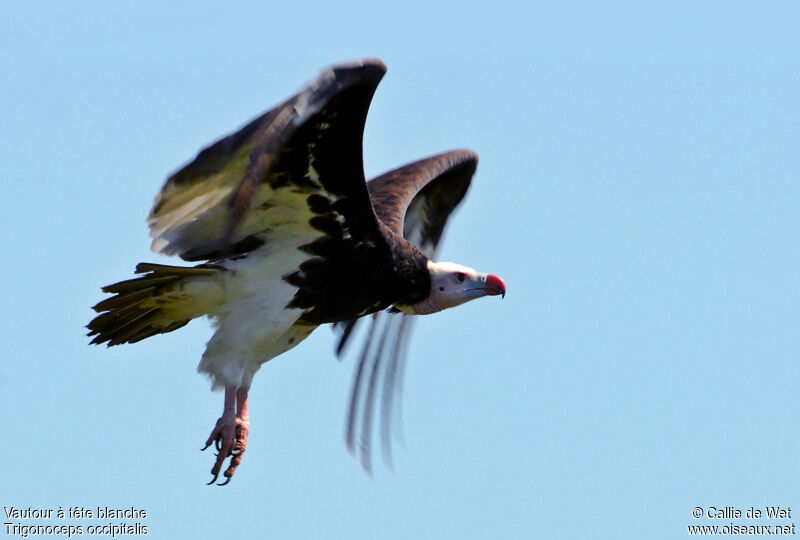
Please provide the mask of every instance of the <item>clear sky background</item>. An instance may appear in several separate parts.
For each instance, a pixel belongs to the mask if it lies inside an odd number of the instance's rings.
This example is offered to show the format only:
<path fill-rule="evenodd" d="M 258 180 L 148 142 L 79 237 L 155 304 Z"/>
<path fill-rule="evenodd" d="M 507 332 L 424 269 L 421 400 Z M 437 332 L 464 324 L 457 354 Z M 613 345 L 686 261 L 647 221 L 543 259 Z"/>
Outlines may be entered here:
<path fill-rule="evenodd" d="M 800 523 L 800 423 L 798 419 L 800 266 L 800 43 L 794 4 L 670 3 L 655 9 L 636 4 L 447 4 L 411 1 L 388 8 L 374 2 L 311 4 L 266 2 L 237 5 L 141 2 L 111 9 L 106 3 L 11 3 L 0 13 L 0 148 L 3 236 L 0 402 L 4 411 L 0 505 L 20 507 L 143 507 L 152 538 L 684 538 L 695 507 L 791 506 Z M 344 412 L 355 359 L 334 360 L 334 334 L 327 328 L 260 370 L 251 393 L 252 431 L 247 455 L 231 486 L 205 487 L 213 457 L 198 451 L 220 413 L 223 399 L 195 369 L 211 331 L 206 320 L 130 347 L 90 348 L 84 330 L 103 285 L 130 277 L 137 261 L 178 263 L 151 253 L 144 218 L 163 180 L 204 146 L 297 91 L 326 65 L 365 56 L 379 56 L 390 68 L 377 92 L 365 130 L 365 167 L 368 176 L 432 153 L 460 147 L 474 148 L 482 158 L 472 189 L 448 228 L 441 256 L 502 276 L 509 287 L 506 299 L 485 299 L 418 321 L 413 335 L 404 393 L 405 448 L 397 448 L 393 473 L 378 461 L 371 479 L 343 447 Z M 718 525 L 753 523 L 725 518 Z"/>

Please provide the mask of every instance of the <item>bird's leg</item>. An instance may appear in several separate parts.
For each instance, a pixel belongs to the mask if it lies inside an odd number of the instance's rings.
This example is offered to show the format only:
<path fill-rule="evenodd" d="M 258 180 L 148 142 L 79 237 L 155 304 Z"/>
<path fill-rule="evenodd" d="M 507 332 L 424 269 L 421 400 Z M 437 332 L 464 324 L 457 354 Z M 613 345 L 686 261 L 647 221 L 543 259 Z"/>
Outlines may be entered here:
<path fill-rule="evenodd" d="M 237 387 L 231 385 L 225 387 L 224 407 L 222 416 L 218 420 L 211 434 L 207 440 L 203 449 L 204 451 L 214 442 L 218 452 L 216 455 L 216 461 L 210 473 L 214 476 L 209 484 L 214 483 L 217 479 L 225 459 L 232 454 L 236 440 L 237 430 L 236 404 L 237 392 Z"/>
<path fill-rule="evenodd" d="M 250 426 L 249 420 L 248 399 L 248 390 L 244 388 L 239 388 L 236 393 L 237 413 L 235 420 L 236 425 L 235 436 L 235 442 L 231 451 L 231 461 L 229 466 L 223 475 L 228 479 L 220 485 L 226 485 L 231 479 L 242 460 L 243 455 L 246 450 Z"/>

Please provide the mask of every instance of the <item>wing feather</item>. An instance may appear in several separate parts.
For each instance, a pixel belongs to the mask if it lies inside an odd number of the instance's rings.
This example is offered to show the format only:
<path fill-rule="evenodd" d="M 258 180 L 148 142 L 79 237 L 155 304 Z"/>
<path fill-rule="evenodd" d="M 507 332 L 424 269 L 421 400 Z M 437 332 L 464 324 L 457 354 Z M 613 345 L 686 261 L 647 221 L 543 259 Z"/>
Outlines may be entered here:
<path fill-rule="evenodd" d="M 444 229 L 452 212 L 464 197 L 477 167 L 478 155 L 469 150 L 456 150 L 429 157 L 388 172 L 368 182 L 368 187 L 373 206 L 380 220 L 393 232 L 414 244 L 430 258 L 434 255 Z"/>
<path fill-rule="evenodd" d="M 346 447 L 353 454 L 359 453 L 362 466 L 369 474 L 371 467 L 373 421 L 376 402 L 380 393 L 380 422 L 381 446 L 384 460 L 388 466 L 392 467 L 392 435 L 402 436 L 402 428 L 394 423 L 395 418 L 401 420 L 400 400 L 402 396 L 402 382 L 405 362 L 407 337 L 413 322 L 412 317 L 402 313 L 385 312 L 373 314 L 355 370 L 351 387 L 345 432 Z M 358 319 L 341 325 L 345 328 L 353 328 Z"/>
<path fill-rule="evenodd" d="M 385 71 L 385 66 L 378 60 L 367 59 L 328 68 L 305 89 L 274 109 L 260 116 L 235 133 L 202 150 L 195 160 L 170 177 L 157 197 L 148 219 L 153 241 L 152 250 L 168 255 L 177 254 L 186 260 L 197 261 L 244 254 L 265 244 L 269 230 L 314 217 L 308 198 L 313 195 L 323 196 L 353 237 L 375 234 L 377 224 L 363 177 L 362 137 L 368 108 L 375 90 Z"/>

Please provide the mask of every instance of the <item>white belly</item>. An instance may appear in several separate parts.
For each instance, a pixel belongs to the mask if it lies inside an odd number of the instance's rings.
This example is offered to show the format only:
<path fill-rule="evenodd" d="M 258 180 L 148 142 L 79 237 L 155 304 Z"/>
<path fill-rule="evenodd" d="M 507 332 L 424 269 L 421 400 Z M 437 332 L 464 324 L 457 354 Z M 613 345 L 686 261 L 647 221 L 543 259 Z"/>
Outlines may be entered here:
<path fill-rule="evenodd" d="M 298 289 L 281 279 L 283 275 L 295 271 L 309 255 L 295 249 L 287 250 L 285 246 L 272 246 L 280 252 L 280 256 L 270 257 L 268 252 L 262 256 L 250 257 L 226 262 L 225 266 L 234 271 L 225 278 L 225 301 L 210 314 L 216 328 L 198 367 L 199 372 L 207 374 L 212 380 L 212 388 L 216 389 L 231 385 L 238 387 L 249 387 L 253 375 L 263 363 L 293 347 L 308 335 L 315 327 L 300 326 L 292 331 L 293 326 L 303 313 L 301 308 L 286 308 Z"/>

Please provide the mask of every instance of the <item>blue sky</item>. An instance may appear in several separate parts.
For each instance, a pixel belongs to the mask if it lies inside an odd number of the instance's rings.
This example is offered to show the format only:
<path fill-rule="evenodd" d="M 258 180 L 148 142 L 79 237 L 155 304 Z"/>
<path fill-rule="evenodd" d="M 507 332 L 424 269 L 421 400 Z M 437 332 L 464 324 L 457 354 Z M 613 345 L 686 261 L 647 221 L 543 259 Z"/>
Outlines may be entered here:
<path fill-rule="evenodd" d="M 796 35 L 797 7 L 773 2 L 749 9 L 729 3 L 652 8 L 623 4 L 543 6 L 498 2 L 482 6 L 413 2 L 387 9 L 368 3 L 215 6 L 195 3 L 109 8 L 103 3 L 62 6 L 42 2 L 6 8 L 0 20 L 2 212 L 5 233 L 0 401 L 7 413 L 0 459 L 6 465 L 0 501 L 5 507 L 144 507 L 151 537 L 382 538 L 675 538 L 686 537 L 693 507 L 800 506 L 798 320 L 800 260 L 800 43 Z M 379 56 L 390 68 L 373 102 L 365 133 L 365 165 L 368 176 L 432 153 L 460 147 L 474 148 L 482 158 L 468 198 L 450 222 L 441 256 L 504 277 L 509 293 L 504 300 L 486 299 L 417 321 L 410 352 L 403 403 L 406 448 L 396 450 L 394 472 L 380 465 L 369 479 L 343 448 L 344 413 L 354 362 L 334 360 L 334 337 L 327 327 L 260 370 L 251 393 L 252 434 L 244 463 L 228 488 L 205 487 L 212 458 L 198 451 L 219 414 L 223 400 L 194 369 L 212 332 L 205 320 L 139 344 L 109 349 L 88 346 L 83 329 L 104 285 L 130 276 L 137 261 L 176 262 L 151 253 L 144 218 L 163 180 L 204 146 L 294 93 L 328 64 L 365 56 Z"/>

